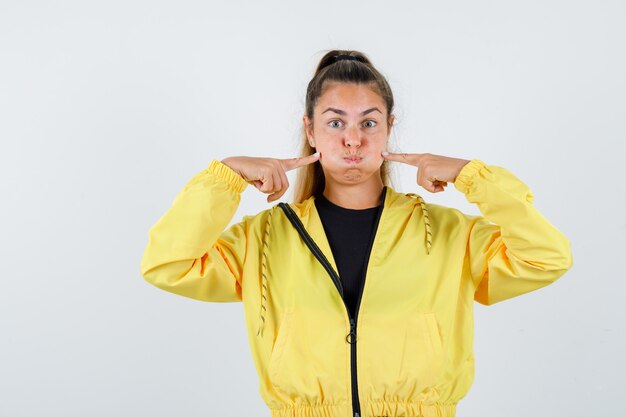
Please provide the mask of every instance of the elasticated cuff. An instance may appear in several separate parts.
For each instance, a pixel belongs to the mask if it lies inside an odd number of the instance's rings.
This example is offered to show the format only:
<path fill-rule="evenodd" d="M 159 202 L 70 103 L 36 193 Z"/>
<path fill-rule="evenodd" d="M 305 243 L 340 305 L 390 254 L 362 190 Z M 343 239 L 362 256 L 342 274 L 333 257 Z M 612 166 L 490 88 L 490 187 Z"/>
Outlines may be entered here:
<path fill-rule="evenodd" d="M 212 160 L 206 170 L 216 175 L 226 181 L 234 191 L 240 193 L 244 191 L 248 185 L 248 183 L 244 178 L 231 168 L 227 165 L 218 160 Z"/>
<path fill-rule="evenodd" d="M 464 166 L 459 173 L 454 183 L 456 189 L 464 193 L 466 193 L 469 188 L 472 184 L 475 175 L 477 175 L 480 170 L 487 165 L 481 160 L 477 159 L 473 159 Z"/>

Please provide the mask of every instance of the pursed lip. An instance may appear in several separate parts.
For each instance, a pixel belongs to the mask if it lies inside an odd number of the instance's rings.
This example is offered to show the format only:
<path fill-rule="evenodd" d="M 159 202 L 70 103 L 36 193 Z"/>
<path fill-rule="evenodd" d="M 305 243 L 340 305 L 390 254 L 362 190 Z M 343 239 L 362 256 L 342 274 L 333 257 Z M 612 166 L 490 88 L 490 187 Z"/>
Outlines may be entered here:
<path fill-rule="evenodd" d="M 358 162 L 362 160 L 362 158 L 360 157 L 354 156 L 350 156 L 348 157 L 344 157 L 344 161 L 345 160 L 348 162 Z"/>

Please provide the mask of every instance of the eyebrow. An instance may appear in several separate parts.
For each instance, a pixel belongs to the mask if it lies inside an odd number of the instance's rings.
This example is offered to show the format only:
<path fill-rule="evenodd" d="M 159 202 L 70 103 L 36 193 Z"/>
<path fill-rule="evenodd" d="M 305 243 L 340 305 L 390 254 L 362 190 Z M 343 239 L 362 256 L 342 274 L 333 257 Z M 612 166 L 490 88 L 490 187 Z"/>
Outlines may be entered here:
<path fill-rule="evenodd" d="M 338 109 L 328 107 L 324 112 L 321 113 L 323 114 L 328 111 L 332 111 L 341 115 L 344 115 L 344 117 L 347 113 L 345 111 Z M 361 115 L 362 116 L 367 114 L 373 111 L 377 111 L 381 113 L 382 115 L 382 113 L 377 107 L 373 107 L 362 112 Z"/>

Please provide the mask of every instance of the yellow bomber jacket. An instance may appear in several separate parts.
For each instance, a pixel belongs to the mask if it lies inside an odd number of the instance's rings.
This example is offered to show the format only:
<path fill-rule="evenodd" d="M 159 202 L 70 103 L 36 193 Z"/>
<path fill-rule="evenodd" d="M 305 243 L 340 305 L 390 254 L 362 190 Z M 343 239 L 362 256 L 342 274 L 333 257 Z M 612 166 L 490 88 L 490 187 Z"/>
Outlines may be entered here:
<path fill-rule="evenodd" d="M 356 316 L 351 318 L 343 299 L 336 265 L 312 197 L 300 203 L 279 203 L 257 214 L 245 216 L 228 228 L 248 183 L 231 168 L 216 159 L 187 182 L 166 213 L 151 227 L 140 270 L 144 279 L 160 289 L 198 300 L 216 302 L 243 302 L 249 344 L 258 376 L 260 394 L 274 417 L 368 417 L 397 416 L 454 417 L 457 404 L 471 388 L 474 376 L 473 330 L 473 300 L 486 306 L 544 287 L 561 277 L 573 264 L 570 241 L 532 205 L 534 196 L 528 186 L 506 169 L 473 159 L 463 167 L 453 185 L 472 203 L 477 204 L 483 216 L 471 216 L 456 209 L 426 202 L 416 193 L 400 193 L 386 186 L 384 202 L 366 269 L 363 290 Z"/>

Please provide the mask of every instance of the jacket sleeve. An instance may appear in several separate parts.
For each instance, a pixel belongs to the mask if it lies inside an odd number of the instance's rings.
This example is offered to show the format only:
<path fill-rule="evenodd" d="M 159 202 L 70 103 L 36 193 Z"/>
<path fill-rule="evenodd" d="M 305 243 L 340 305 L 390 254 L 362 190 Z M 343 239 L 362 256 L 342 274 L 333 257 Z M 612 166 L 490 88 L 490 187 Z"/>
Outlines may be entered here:
<path fill-rule="evenodd" d="M 248 184 L 243 177 L 226 165 L 217 160 L 212 160 L 208 167 L 191 178 L 180 193 L 176 196 L 170 208 L 149 230 L 148 242 L 143 255 L 140 271 L 145 280 L 163 290 L 202 301 L 225 302 L 242 301 L 242 275 L 246 252 L 249 216 L 244 216 L 243 220 L 226 229 L 239 205 L 241 194 Z"/>
<path fill-rule="evenodd" d="M 474 159 L 464 166 L 455 180 L 455 188 L 464 193 L 469 202 L 477 204 L 483 216 L 468 216 L 471 228 L 469 234 L 467 251 L 472 278 L 475 286 L 474 299 L 481 304 L 490 305 L 543 287 L 555 281 L 567 271 L 573 264 L 570 241 L 533 206 L 534 195 L 527 185 L 521 181 L 509 171 L 501 167 L 485 164 L 482 160 Z"/>

